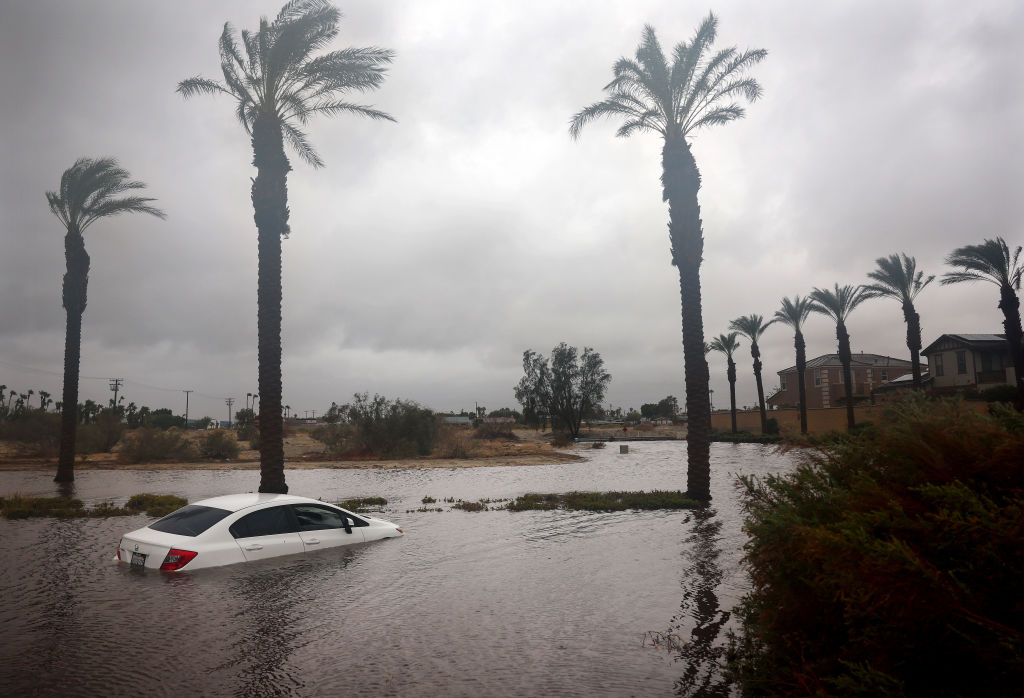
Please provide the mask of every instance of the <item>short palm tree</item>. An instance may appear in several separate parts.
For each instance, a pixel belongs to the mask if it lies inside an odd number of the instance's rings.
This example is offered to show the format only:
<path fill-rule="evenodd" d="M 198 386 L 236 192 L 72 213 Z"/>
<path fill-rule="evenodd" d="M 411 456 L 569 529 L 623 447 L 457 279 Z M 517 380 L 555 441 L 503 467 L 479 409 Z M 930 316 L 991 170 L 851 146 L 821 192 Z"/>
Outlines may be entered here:
<path fill-rule="evenodd" d="M 762 433 L 767 433 L 767 419 L 761 371 L 762 367 L 758 342 L 760 338 L 766 330 L 775 320 L 765 322 L 762 316 L 754 314 L 734 319 L 730 324 L 729 329 L 737 331 L 750 340 L 750 349 L 753 360 L 753 370 L 755 378 L 758 397 Z"/>
<path fill-rule="evenodd" d="M 911 356 L 913 384 L 916 389 L 921 389 L 920 351 L 922 347 L 920 317 L 915 308 L 914 302 L 920 292 L 934 279 L 934 275 L 925 277 L 922 271 L 916 269 L 916 259 L 902 253 L 876 259 L 876 269 L 868 273 L 868 277 L 875 282 L 864 286 L 867 297 L 882 297 L 891 298 L 901 303 L 907 330 L 907 343 Z"/>
<path fill-rule="evenodd" d="M 980 245 L 970 245 L 956 249 L 945 259 L 946 263 L 960 269 L 944 274 L 940 282 L 945 285 L 964 282 L 986 281 L 998 285 L 1000 292 L 1000 301 L 998 305 L 1004 316 L 1003 325 L 1009 348 L 1010 362 L 1015 372 L 1017 392 L 1017 410 L 1024 410 L 1024 335 L 1021 322 L 1019 296 L 1014 292 L 1020 290 L 1024 267 L 1020 259 L 1022 249 L 1019 245 L 1012 253 L 1002 237 L 987 239 Z"/>
<path fill-rule="evenodd" d="M 251 195 L 258 234 L 258 338 L 261 480 L 259 492 L 287 493 L 284 470 L 281 362 L 281 239 L 288 236 L 287 175 L 291 168 L 283 147 L 286 141 L 304 161 L 317 168 L 323 164 L 301 129 L 313 115 L 350 113 L 375 119 L 395 120 L 384 112 L 338 99 L 345 92 L 376 89 L 384 79 L 385 65 L 392 61 L 392 52 L 377 48 L 348 48 L 316 56 L 312 54 L 327 45 L 338 34 L 339 11 L 324 0 L 294 0 L 286 4 L 273 22 L 261 18 L 258 32 L 241 31 L 242 54 L 231 25 L 226 23 L 219 42 L 223 83 L 199 77 L 183 80 L 176 89 L 186 98 L 200 94 L 226 94 L 236 100 L 236 116 L 251 139 L 257 175 L 252 184 Z"/>
<path fill-rule="evenodd" d="M 74 467 L 82 320 L 87 301 L 87 289 L 90 258 L 85 248 L 83 233 L 96 220 L 126 213 L 144 213 L 164 218 L 165 214 L 150 204 L 155 200 L 131 193 L 146 187 L 142 182 L 132 180 L 129 173 L 112 158 L 81 158 L 63 173 L 58 191 L 45 193 L 50 209 L 65 227 L 65 245 L 66 272 L 63 279 L 62 301 L 66 312 L 66 327 L 63 390 L 60 447 L 58 465 L 55 482 L 70 482 L 74 481 Z"/>
<path fill-rule="evenodd" d="M 836 284 L 834 290 L 815 288 L 809 296 L 812 302 L 810 310 L 829 316 L 836 324 L 836 334 L 838 342 L 838 353 L 842 368 L 846 399 L 846 406 L 848 429 L 852 429 L 855 425 L 853 398 L 853 387 L 851 367 L 852 355 L 849 335 L 846 326 L 846 321 L 853 310 L 870 297 L 863 286 L 840 285 Z"/>
<path fill-rule="evenodd" d="M 792 301 L 787 297 L 782 298 L 781 309 L 775 312 L 774 320 L 790 326 L 794 331 L 794 343 L 796 355 L 796 367 L 798 387 L 801 434 L 808 434 L 806 399 L 806 346 L 802 331 L 802 327 L 811 310 L 811 299 L 797 295 Z"/>
<path fill-rule="evenodd" d="M 730 404 L 732 433 L 737 433 L 736 398 L 735 400 L 736 365 L 732 355 L 740 346 L 737 340 L 738 333 L 734 331 L 727 335 L 722 334 L 712 339 L 710 343 L 712 350 L 725 354 L 727 359 L 727 376 L 730 388 Z"/>
<path fill-rule="evenodd" d="M 717 18 L 709 13 L 690 41 L 677 44 L 669 61 L 665 55 L 652 27 L 646 26 L 634 59 L 620 58 L 613 67 L 614 79 L 604 87 L 608 97 L 579 111 L 571 120 L 570 133 L 576 139 L 586 124 L 602 116 L 624 119 L 616 134 L 624 138 L 638 132 L 652 131 L 663 137 L 662 162 L 663 199 L 669 204 L 670 251 L 680 279 L 686 401 L 689 418 L 687 444 L 688 466 L 688 493 L 699 500 L 710 500 L 710 407 L 701 310 L 700 267 L 703 257 L 703 236 L 698 199 L 700 176 L 689 141 L 700 128 L 727 123 L 745 115 L 737 97 L 752 101 L 761 96 L 761 87 L 746 71 L 768 55 L 764 49 L 740 51 L 733 47 L 711 53 L 717 30 Z"/>

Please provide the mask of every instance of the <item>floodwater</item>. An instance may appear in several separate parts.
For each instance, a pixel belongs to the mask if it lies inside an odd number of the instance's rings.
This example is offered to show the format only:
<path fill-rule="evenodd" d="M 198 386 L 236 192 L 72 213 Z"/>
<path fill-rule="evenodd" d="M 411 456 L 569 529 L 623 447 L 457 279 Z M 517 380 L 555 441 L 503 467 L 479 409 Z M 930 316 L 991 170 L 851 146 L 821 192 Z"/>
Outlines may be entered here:
<path fill-rule="evenodd" d="M 0 521 L 0 694 L 8 695 L 475 696 L 600 695 L 730 695 L 714 667 L 733 606 L 748 584 L 739 564 L 744 544 L 735 475 L 776 473 L 792 468 L 793 457 L 761 445 L 712 444 L 713 506 L 709 512 L 465 512 L 451 509 L 441 499 L 507 498 L 535 491 L 685 489 L 685 442 L 642 442 L 622 454 L 614 443 L 603 450 L 584 450 L 587 461 L 534 467 L 401 470 L 301 470 L 286 473 L 291 493 L 334 501 L 357 496 L 384 496 L 389 502 L 382 516 L 404 527 L 406 537 L 347 548 L 180 574 L 138 572 L 112 561 L 120 534 L 146 524 L 149 518 Z M 252 471 L 80 471 L 74 494 L 88 503 L 125 500 L 135 493 L 177 494 L 190 500 L 255 489 L 259 474 Z M 45 473 L 1 473 L 0 494 L 53 495 L 56 487 Z M 444 512 L 412 512 L 426 495 L 437 499 Z"/>

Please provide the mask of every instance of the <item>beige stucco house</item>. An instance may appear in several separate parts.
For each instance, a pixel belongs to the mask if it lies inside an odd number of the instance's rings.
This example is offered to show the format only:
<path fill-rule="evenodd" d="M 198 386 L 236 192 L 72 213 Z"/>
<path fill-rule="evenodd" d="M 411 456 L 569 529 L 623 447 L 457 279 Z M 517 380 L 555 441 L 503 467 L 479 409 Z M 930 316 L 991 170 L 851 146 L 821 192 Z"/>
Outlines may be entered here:
<path fill-rule="evenodd" d="M 1013 368 L 1009 366 L 1008 344 L 1003 334 L 944 334 L 922 350 L 921 354 L 927 357 L 931 368 L 931 388 L 937 391 L 985 390 L 1000 385 L 1015 385 L 1016 378 Z"/>

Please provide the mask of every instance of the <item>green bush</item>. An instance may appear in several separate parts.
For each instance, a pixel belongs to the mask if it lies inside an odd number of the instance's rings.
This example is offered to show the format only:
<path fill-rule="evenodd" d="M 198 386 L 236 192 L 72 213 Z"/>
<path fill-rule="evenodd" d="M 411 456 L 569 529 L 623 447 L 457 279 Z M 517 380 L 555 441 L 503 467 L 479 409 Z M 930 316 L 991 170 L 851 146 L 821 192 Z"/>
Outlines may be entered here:
<path fill-rule="evenodd" d="M 120 414 L 109 410 L 105 410 L 99 414 L 94 422 L 78 426 L 76 438 L 76 452 L 80 454 L 85 453 L 109 453 L 120 440 L 124 432 L 124 427 Z"/>
<path fill-rule="evenodd" d="M 200 453 L 206 458 L 221 460 L 238 458 L 240 447 L 235 437 L 226 430 L 211 430 L 204 436 L 199 439 L 199 445 Z"/>
<path fill-rule="evenodd" d="M 33 517 L 56 517 L 60 518 L 101 517 L 134 515 L 144 511 L 148 516 L 161 517 L 187 504 L 187 500 L 171 495 L 138 494 L 131 497 L 124 507 L 118 507 L 108 502 L 102 502 L 87 510 L 81 500 L 64 497 L 23 497 L 16 494 L 6 498 L 0 498 L 0 514 L 9 519 L 23 519 Z"/>
<path fill-rule="evenodd" d="M 999 385 L 982 391 L 981 395 L 983 399 L 989 402 L 999 402 L 1014 403 L 1017 398 L 1017 391 L 1014 386 L 1006 385 Z"/>
<path fill-rule="evenodd" d="M 314 430 L 312 437 L 322 441 L 334 455 L 341 456 L 369 458 L 403 458 L 430 455 L 438 439 L 438 420 L 432 411 L 413 402 L 399 399 L 391 401 L 379 395 L 370 399 L 366 393 L 355 395 L 353 403 L 338 407 L 338 418 L 345 420 L 345 424 L 331 425 Z"/>
<path fill-rule="evenodd" d="M 195 460 L 198 454 L 194 444 L 186 438 L 180 430 L 173 428 L 163 431 L 153 428 L 142 428 L 124 439 L 118 455 L 119 461 L 123 463 L 146 463 L 158 461 L 188 461 Z"/>
<path fill-rule="evenodd" d="M 747 559 L 754 587 L 737 609 L 742 628 L 730 641 L 730 673 L 753 695 L 819 695 L 867 696 L 884 695 L 957 696 L 1017 695 L 1024 682 L 1024 563 L 1021 541 L 1024 529 L 1024 416 L 1002 406 L 992 416 L 979 414 L 955 401 L 928 402 L 918 397 L 894 406 L 877 425 L 808 455 L 792 474 L 744 479 L 748 534 Z"/>
<path fill-rule="evenodd" d="M 771 417 L 766 420 L 766 433 L 770 435 L 776 435 L 780 434 L 780 427 L 777 418 Z"/>
<path fill-rule="evenodd" d="M 36 410 L 26 412 L 8 420 L 0 421 L 0 440 L 15 442 L 30 455 L 49 457 L 55 456 L 58 452 L 60 429 L 60 415 L 56 413 L 49 413 Z"/>
<path fill-rule="evenodd" d="M 346 450 L 351 432 L 351 428 L 346 424 L 327 424 L 318 426 L 311 431 L 310 436 L 314 439 L 324 444 L 326 452 L 332 455 L 341 456 Z"/>

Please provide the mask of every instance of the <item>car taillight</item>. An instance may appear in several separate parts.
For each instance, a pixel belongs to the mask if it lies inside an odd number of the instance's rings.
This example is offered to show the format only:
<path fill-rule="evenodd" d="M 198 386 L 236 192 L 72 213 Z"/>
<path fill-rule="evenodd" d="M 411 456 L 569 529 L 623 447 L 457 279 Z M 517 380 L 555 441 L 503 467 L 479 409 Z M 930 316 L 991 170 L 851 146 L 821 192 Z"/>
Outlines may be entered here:
<path fill-rule="evenodd" d="M 171 549 L 167 554 L 160 568 L 161 570 L 172 571 L 180 569 L 197 556 L 198 552 L 176 549 Z"/>

